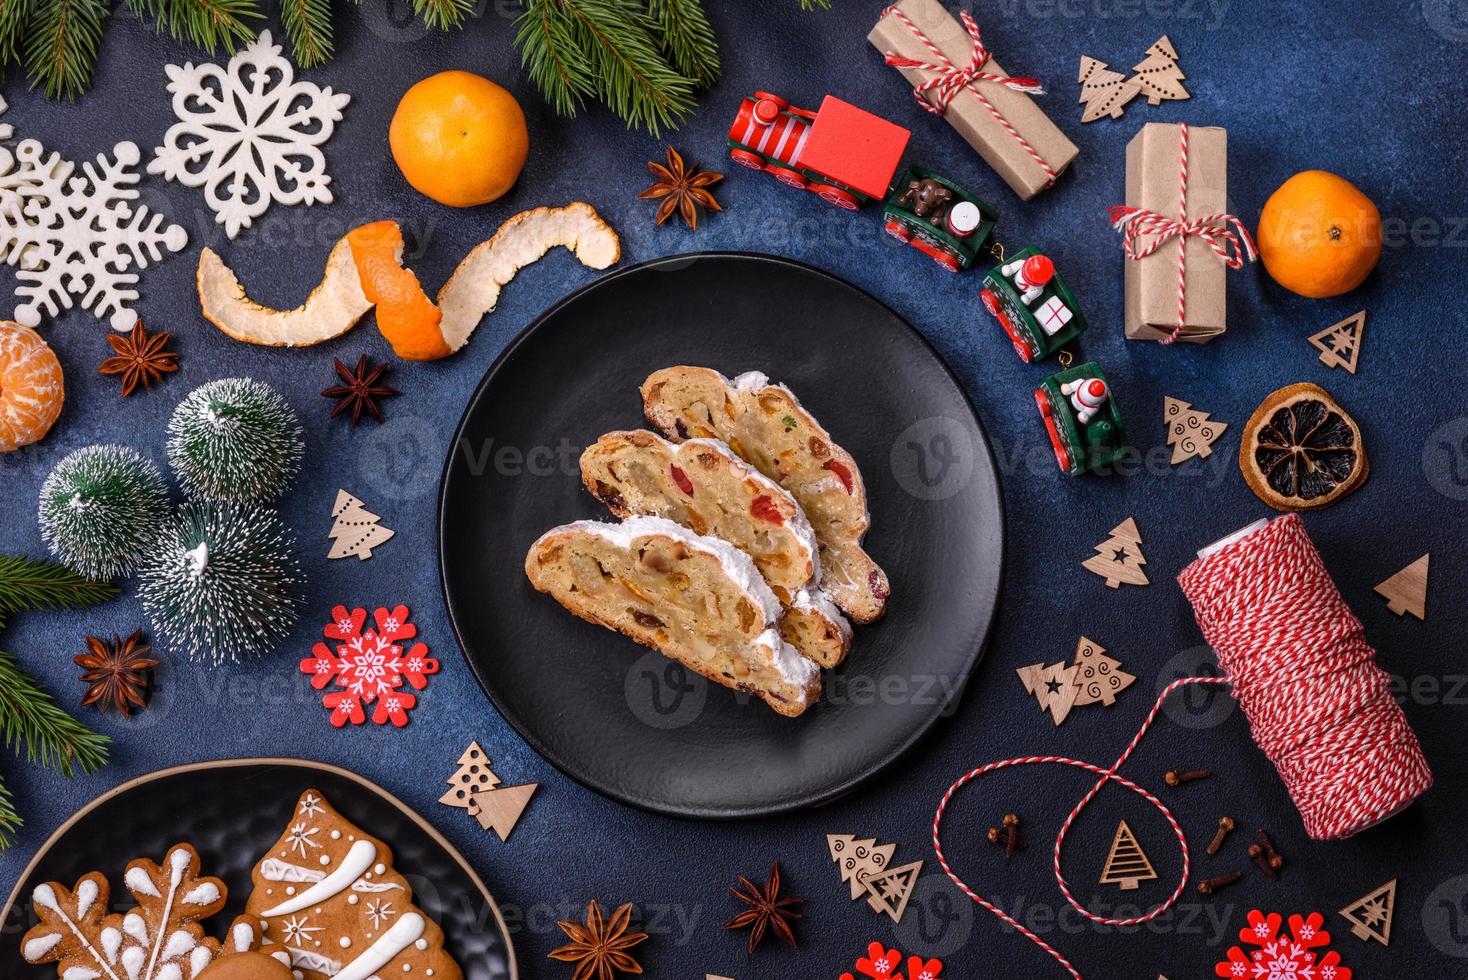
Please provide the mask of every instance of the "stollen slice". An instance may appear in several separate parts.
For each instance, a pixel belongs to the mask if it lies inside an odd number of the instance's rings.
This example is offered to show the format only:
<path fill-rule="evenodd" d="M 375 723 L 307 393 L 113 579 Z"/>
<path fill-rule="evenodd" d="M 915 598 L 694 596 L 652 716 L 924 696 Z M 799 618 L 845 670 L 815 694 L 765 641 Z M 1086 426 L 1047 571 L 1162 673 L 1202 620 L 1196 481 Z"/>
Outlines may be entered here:
<path fill-rule="evenodd" d="M 775 627 L 782 608 L 749 556 L 723 540 L 699 535 L 669 520 L 645 515 L 616 524 L 582 520 L 546 531 L 530 548 L 524 565 L 531 584 L 583 619 L 617 630 L 717 683 L 756 695 L 782 716 L 798 717 L 820 696 L 820 669 L 783 640 Z"/>
<path fill-rule="evenodd" d="M 724 443 L 711 439 L 691 439 L 678 445 L 646 430 L 608 432 L 584 451 L 580 462 L 583 482 L 589 491 L 621 518 L 643 515 L 666 518 L 699 534 L 721 538 L 748 554 L 784 608 L 777 625 L 782 637 L 804 656 L 823 667 L 837 666 L 849 651 L 851 628 L 842 613 L 818 590 L 819 558 L 815 535 L 801 508 L 789 493 L 734 454 Z"/>
<path fill-rule="evenodd" d="M 709 368 L 677 365 L 651 374 L 641 387 L 645 417 L 669 439 L 716 438 L 726 443 L 735 453 L 790 492 L 806 514 L 816 534 L 820 550 L 821 586 L 847 615 L 861 624 L 881 617 L 891 590 L 886 574 L 860 546 L 870 524 L 864 485 L 856 462 L 803 407 L 788 387 L 771 383 L 765 374 L 750 371 L 731 380 Z"/>

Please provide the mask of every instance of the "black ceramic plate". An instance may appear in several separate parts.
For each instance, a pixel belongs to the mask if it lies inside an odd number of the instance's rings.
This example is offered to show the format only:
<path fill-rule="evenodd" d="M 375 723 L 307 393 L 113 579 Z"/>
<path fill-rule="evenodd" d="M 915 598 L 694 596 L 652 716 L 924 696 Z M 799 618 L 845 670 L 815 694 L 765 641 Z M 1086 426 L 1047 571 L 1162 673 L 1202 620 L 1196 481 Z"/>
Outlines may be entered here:
<path fill-rule="evenodd" d="M 345 770 L 324 764 L 282 759 L 249 759 L 197 764 L 162 771 L 125 783 L 87 806 L 56 831 L 26 869 L 7 902 L 0 939 L 0 963 L 11 964 L 0 975 L 31 980 L 55 980 L 55 966 L 27 967 L 19 953 L 21 937 L 36 921 L 28 898 L 37 885 L 54 879 L 70 887 L 82 874 L 99 869 L 108 875 L 117 909 L 129 900 L 120 880 L 128 862 L 140 856 L 159 861 L 170 846 L 183 840 L 196 846 L 206 873 L 222 878 L 230 891 L 226 909 L 203 924 L 208 934 L 221 937 L 231 920 L 242 912 L 251 887 L 250 872 L 256 861 L 275 842 L 292 815 L 297 798 L 306 788 L 317 787 L 342 814 L 391 846 L 396 867 L 409 878 L 416 903 L 444 928 L 446 947 L 463 969 L 466 980 L 514 980 L 518 976 L 512 947 L 500 911 L 481 880 L 462 856 L 423 819 L 377 785 Z"/>
<path fill-rule="evenodd" d="M 762 255 L 708 254 L 659 260 L 608 275 L 557 304 L 526 329 L 491 367 L 469 404 L 445 465 L 439 512 L 441 572 L 450 618 L 469 664 L 499 711 L 544 758 L 592 789 L 638 807 L 683 816 L 733 818 L 794 810 L 833 799 L 890 764 L 952 706 L 980 654 L 996 610 L 1003 548 L 1002 501 L 992 454 L 971 405 L 935 351 L 895 313 L 852 285 L 806 266 Z M 890 576 L 893 592 L 884 620 L 858 628 L 847 664 L 826 673 L 823 700 L 794 721 L 695 675 L 621 635 L 579 620 L 527 584 L 522 561 L 534 539 L 553 526 L 584 518 L 612 519 L 579 483 L 578 454 L 604 431 L 644 427 L 638 388 L 649 372 L 679 363 L 712 367 L 730 375 L 757 369 L 787 384 L 860 465 L 869 492 L 872 528 L 864 544 Z"/>

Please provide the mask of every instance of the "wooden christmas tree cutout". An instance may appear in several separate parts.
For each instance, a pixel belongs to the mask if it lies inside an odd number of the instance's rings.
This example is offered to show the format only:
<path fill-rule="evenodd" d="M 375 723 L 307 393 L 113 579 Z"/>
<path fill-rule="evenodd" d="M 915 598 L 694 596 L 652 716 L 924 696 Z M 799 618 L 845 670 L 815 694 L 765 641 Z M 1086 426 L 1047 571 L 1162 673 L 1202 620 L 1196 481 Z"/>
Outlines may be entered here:
<path fill-rule="evenodd" d="M 531 798 L 539 787 L 537 783 L 494 788 L 478 794 L 473 799 L 475 816 L 483 829 L 493 829 L 502 841 L 506 841 L 519 821 Z"/>
<path fill-rule="evenodd" d="M 1150 583 L 1141 566 L 1147 562 L 1140 548 L 1140 535 L 1133 519 L 1129 517 L 1111 531 L 1108 540 L 1094 547 L 1096 554 L 1083 562 L 1083 567 L 1105 579 L 1107 587 L 1118 588 L 1121 583 L 1143 586 Z"/>
<path fill-rule="evenodd" d="M 1308 341 L 1320 351 L 1319 360 L 1330 369 L 1341 367 L 1355 375 L 1366 317 L 1365 309 L 1311 336 Z"/>
<path fill-rule="evenodd" d="M 1166 443 L 1174 448 L 1170 463 L 1176 465 L 1194 457 L 1205 458 L 1211 455 L 1211 444 L 1219 438 L 1228 427 L 1226 423 L 1211 420 L 1207 413 L 1193 409 L 1190 404 L 1170 396 L 1165 396 L 1164 422 L 1167 427 Z"/>
<path fill-rule="evenodd" d="M 849 884 L 851 900 L 859 899 L 866 891 L 866 882 L 873 875 L 881 872 L 889 866 L 896 849 L 896 844 L 877 844 L 875 838 L 859 839 L 849 834 L 827 834 L 828 850 L 831 860 L 840 866 L 841 880 Z"/>
<path fill-rule="evenodd" d="M 1081 59 L 1078 80 L 1082 86 L 1079 101 L 1086 105 L 1081 122 L 1087 123 L 1108 115 L 1115 120 L 1121 118 L 1126 104 L 1139 94 L 1140 86 L 1136 81 L 1127 79 L 1120 73 L 1110 70 L 1105 63 L 1083 55 Z"/>
<path fill-rule="evenodd" d="M 1100 883 L 1117 885 L 1122 890 L 1136 890 L 1140 881 L 1154 879 L 1158 876 L 1124 819 L 1119 824 L 1102 872 Z"/>
<path fill-rule="evenodd" d="M 876 912 L 886 914 L 896 922 L 900 922 L 916 884 L 924 862 L 920 860 L 910 864 L 886 870 L 867 879 L 868 904 Z"/>
<path fill-rule="evenodd" d="M 1106 655 L 1103 647 L 1082 635 L 1077 647 L 1074 663 L 1074 682 L 1077 692 L 1073 703 L 1075 707 L 1099 703 L 1106 706 L 1114 705 L 1116 695 L 1134 682 L 1136 678 L 1120 669 L 1120 662 Z"/>
<path fill-rule="evenodd" d="M 1420 620 L 1425 620 L 1425 605 L 1427 596 L 1430 554 L 1425 554 L 1407 567 L 1375 586 L 1374 591 L 1387 599 L 1389 611 L 1399 616 L 1409 612 Z"/>
<path fill-rule="evenodd" d="M 1132 70 L 1136 73 L 1129 80 L 1138 83 L 1141 94 L 1145 95 L 1150 105 L 1159 105 L 1161 101 L 1188 99 L 1190 95 L 1182 84 L 1185 76 L 1177 65 L 1177 55 L 1168 37 L 1164 35 L 1147 50 L 1147 57 Z"/>
<path fill-rule="evenodd" d="M 396 532 L 381 525 L 379 516 L 365 509 L 363 502 L 345 490 L 340 488 L 332 509 L 334 524 L 328 535 L 334 540 L 327 559 L 338 559 L 353 556 L 365 561 L 372 556 L 373 549 L 394 537 Z"/>
<path fill-rule="evenodd" d="M 473 799 L 476 795 L 499 785 L 499 780 L 489 767 L 489 760 L 476 742 L 471 742 L 458 761 L 458 770 L 446 781 L 451 788 L 440 797 L 438 802 L 448 806 L 467 809 L 472 816 L 479 811 Z"/>
<path fill-rule="evenodd" d="M 1050 665 L 1035 664 L 1020 668 L 1016 671 L 1028 693 L 1035 697 L 1042 710 L 1050 711 L 1054 725 L 1059 726 L 1065 719 L 1074 705 L 1078 690 L 1075 681 L 1078 668 L 1062 663 Z"/>
<path fill-rule="evenodd" d="M 1389 945 L 1396 894 L 1397 879 L 1393 879 L 1342 909 L 1338 913 L 1352 925 L 1352 934 L 1362 941 L 1374 940 L 1384 945 Z"/>

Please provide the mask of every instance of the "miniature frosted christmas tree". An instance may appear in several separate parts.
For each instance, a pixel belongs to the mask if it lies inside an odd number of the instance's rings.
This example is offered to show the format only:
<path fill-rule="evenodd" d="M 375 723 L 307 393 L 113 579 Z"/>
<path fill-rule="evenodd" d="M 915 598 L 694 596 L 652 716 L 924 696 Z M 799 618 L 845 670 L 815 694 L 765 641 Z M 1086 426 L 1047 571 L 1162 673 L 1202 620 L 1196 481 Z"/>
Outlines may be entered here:
<path fill-rule="evenodd" d="M 1311 336 L 1308 341 L 1321 351 L 1319 360 L 1329 368 L 1341 367 L 1353 375 L 1356 371 L 1360 348 L 1367 312 L 1363 310 Z"/>
<path fill-rule="evenodd" d="M 1165 395 L 1164 421 L 1167 426 L 1166 443 L 1174 448 L 1170 463 L 1176 465 L 1192 457 L 1207 458 L 1211 453 L 1210 445 L 1219 438 L 1227 428 L 1227 424 L 1211 420 L 1208 413 L 1193 409 L 1189 403 Z"/>
<path fill-rule="evenodd" d="M 1104 648 L 1082 635 L 1078 645 L 1074 662 L 1076 670 L 1074 681 L 1078 691 L 1073 706 L 1079 706 L 1098 703 L 1109 706 L 1114 703 L 1116 694 L 1132 684 L 1136 678 L 1120 669 L 1120 662 L 1106 655 Z"/>
<path fill-rule="evenodd" d="M 474 740 L 458 759 L 458 769 L 446 782 L 451 788 L 440 797 L 438 802 L 448 806 L 467 809 L 472 816 L 478 809 L 474 802 L 473 796 L 499 786 L 500 780 L 489 767 L 489 760 Z"/>
<path fill-rule="evenodd" d="M 1129 827 L 1123 819 L 1119 824 L 1102 872 L 1100 883 L 1117 885 L 1123 890 L 1135 890 L 1141 880 L 1155 879 L 1157 875 Z"/>
<path fill-rule="evenodd" d="M 179 403 L 168 425 L 167 458 L 183 489 L 190 498 L 207 502 L 269 503 L 282 494 L 300 465 L 304 449 L 301 426 L 291 405 L 269 385 L 249 378 L 224 378 L 199 386 Z"/>
<path fill-rule="evenodd" d="M 1352 934 L 1362 941 L 1374 940 L 1384 945 L 1389 945 L 1396 894 L 1397 879 L 1393 879 L 1339 911 L 1340 915 L 1352 925 Z"/>
<path fill-rule="evenodd" d="M 1133 519 L 1129 518 L 1112 530 L 1108 539 L 1095 547 L 1095 554 L 1083 562 L 1083 567 L 1105 579 L 1107 587 L 1118 588 L 1120 584 L 1146 585 L 1150 582 L 1141 567 L 1147 563 L 1140 547 L 1140 535 Z"/>
<path fill-rule="evenodd" d="M 328 555 L 329 560 L 354 556 L 364 561 L 371 557 L 373 549 L 395 536 L 395 531 L 381 525 L 379 516 L 365 509 L 362 501 L 343 489 L 338 491 L 332 512 L 334 523 L 329 535 L 334 540 Z"/>
<path fill-rule="evenodd" d="M 1182 82 L 1186 77 L 1177 65 L 1177 55 L 1169 39 L 1164 34 L 1147 52 L 1147 58 L 1133 68 L 1135 73 L 1130 80 L 1137 83 L 1141 94 L 1145 95 L 1149 103 L 1154 106 L 1159 105 L 1161 101 L 1186 99 L 1190 97 Z"/>
<path fill-rule="evenodd" d="M 54 557 L 79 574 L 98 580 L 132 573 L 153 548 L 169 517 L 167 489 L 157 467 L 128 446 L 98 445 L 81 448 L 63 458 L 48 475 L 39 494 L 38 519 L 42 536 Z"/>
<path fill-rule="evenodd" d="M 851 900 L 859 898 L 865 893 L 867 879 L 887 868 L 896 850 L 896 844 L 877 844 L 875 838 L 860 840 L 849 834 L 828 834 L 827 839 L 831 860 L 839 864 L 842 881 L 849 883 Z"/>
<path fill-rule="evenodd" d="M 1086 105 L 1081 122 L 1087 123 L 1107 115 L 1114 119 L 1121 118 L 1126 104 L 1141 92 L 1139 83 L 1109 69 L 1106 64 L 1088 56 L 1081 56 L 1079 79 L 1081 90 L 1079 101 Z"/>

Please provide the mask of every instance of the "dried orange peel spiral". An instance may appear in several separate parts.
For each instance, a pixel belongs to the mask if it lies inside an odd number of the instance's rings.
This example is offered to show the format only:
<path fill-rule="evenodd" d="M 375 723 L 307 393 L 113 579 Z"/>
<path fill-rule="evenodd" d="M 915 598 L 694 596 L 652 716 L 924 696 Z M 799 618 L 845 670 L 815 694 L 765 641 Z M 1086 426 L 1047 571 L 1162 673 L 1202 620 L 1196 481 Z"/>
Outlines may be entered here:
<path fill-rule="evenodd" d="M 402 267 L 403 235 L 396 221 L 378 221 L 356 228 L 334 246 L 321 283 L 302 306 L 292 310 L 274 310 L 250 300 L 236 277 L 215 253 L 206 248 L 200 258 L 198 283 L 203 315 L 227 334 L 241 341 L 278 346 L 310 346 L 346 332 L 375 304 L 379 328 L 399 356 L 412 361 L 441 358 L 462 349 L 483 317 L 494 310 L 502 288 L 521 270 L 557 246 L 568 248 L 585 267 L 601 271 L 621 260 L 619 236 L 588 203 L 574 202 L 563 207 L 541 207 L 520 213 L 505 221 L 491 238 L 469 251 L 433 302 L 411 270 Z"/>

